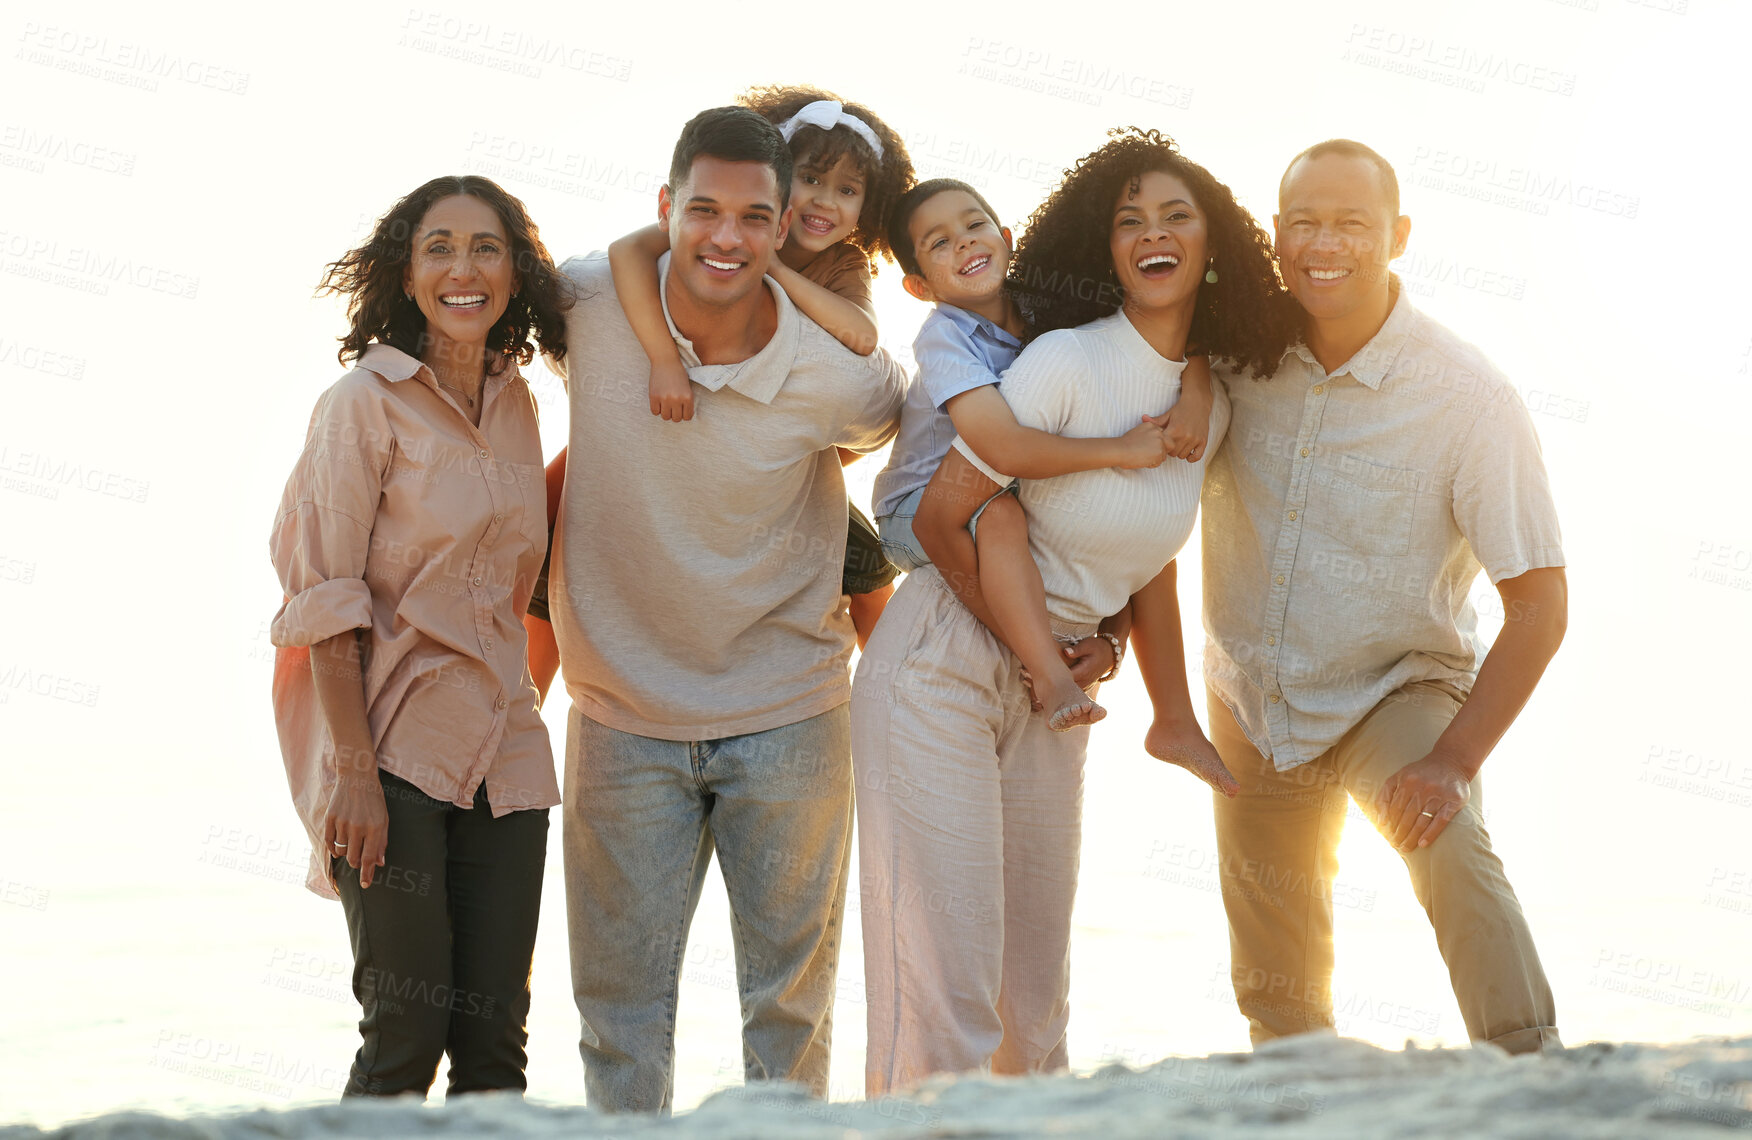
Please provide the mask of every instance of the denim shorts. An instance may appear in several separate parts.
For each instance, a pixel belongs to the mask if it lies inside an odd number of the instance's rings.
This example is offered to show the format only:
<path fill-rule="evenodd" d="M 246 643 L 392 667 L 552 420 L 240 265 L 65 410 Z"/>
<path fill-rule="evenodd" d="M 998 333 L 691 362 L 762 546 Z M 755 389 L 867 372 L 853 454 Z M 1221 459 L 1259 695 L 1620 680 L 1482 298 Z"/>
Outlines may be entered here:
<path fill-rule="evenodd" d="M 917 513 L 924 488 L 920 487 L 908 493 L 890 513 L 879 518 L 877 524 L 883 550 L 889 561 L 903 571 L 911 572 L 931 564 L 931 559 L 924 552 L 913 531 L 913 520 Z M 977 537 L 977 524 L 985 509 L 1001 495 L 1017 493 L 1018 484 L 1013 482 L 988 498 L 973 515 L 968 524 L 969 533 Z"/>

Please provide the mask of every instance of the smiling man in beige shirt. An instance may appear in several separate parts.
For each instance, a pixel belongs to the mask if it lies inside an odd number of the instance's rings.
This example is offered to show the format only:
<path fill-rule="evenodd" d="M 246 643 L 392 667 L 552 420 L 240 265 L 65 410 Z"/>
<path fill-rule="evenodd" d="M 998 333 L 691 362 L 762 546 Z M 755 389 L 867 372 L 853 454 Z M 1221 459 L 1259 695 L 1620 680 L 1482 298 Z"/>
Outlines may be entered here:
<path fill-rule="evenodd" d="M 1477 777 L 1480 767 L 1524 705 L 1564 635 L 1567 595 L 1557 518 L 1534 430 L 1518 393 L 1482 354 L 1413 308 L 1387 269 L 1410 236 L 1391 166 L 1362 144 L 1334 139 L 1298 155 L 1284 174 L 1274 226 L 1282 278 L 1306 314 L 1305 335 L 1270 381 L 1229 378 L 1232 418 L 1227 444 L 1211 461 L 1202 496 L 1211 739 L 1242 787 L 1236 798 L 1216 800 L 1217 832 L 1232 951 L 1232 982 L 1254 1042 L 1333 1025 L 1332 883 L 1348 793 L 1401 853 L 1437 937 L 1470 1036 L 1518 1053 L 1559 1046 L 1553 998 L 1521 909 L 1482 824 Z M 1507 621 L 1486 655 L 1468 593 L 1482 568 L 1500 593 Z"/>
<path fill-rule="evenodd" d="M 672 244 L 661 270 L 663 308 L 696 394 L 694 419 L 671 424 L 649 413 L 648 361 L 620 306 L 605 256 L 574 258 L 561 267 L 580 293 L 568 317 L 569 455 L 549 595 L 571 710 L 564 787 L 564 845 L 573 974 L 589 1103 L 606 1111 L 667 1111 L 671 1105 L 677 990 L 689 925 L 714 849 L 730 899 L 747 1079 L 790 1079 L 825 1095 L 852 822 L 848 665 L 854 633 L 840 594 L 848 509 L 837 447 L 869 453 L 894 436 L 906 373 L 882 350 L 861 358 L 799 312 L 765 271 L 787 230 L 791 156 L 777 129 L 748 108 L 719 108 L 698 114 L 684 129 L 658 207 Z"/>

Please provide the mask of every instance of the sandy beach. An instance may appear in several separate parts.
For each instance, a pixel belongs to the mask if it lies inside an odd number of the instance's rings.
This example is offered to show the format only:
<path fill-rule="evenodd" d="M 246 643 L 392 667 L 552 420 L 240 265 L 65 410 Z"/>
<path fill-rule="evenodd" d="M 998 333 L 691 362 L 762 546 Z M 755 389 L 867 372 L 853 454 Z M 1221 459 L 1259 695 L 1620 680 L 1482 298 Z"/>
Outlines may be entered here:
<path fill-rule="evenodd" d="M 1318 1034 L 1280 1041 L 1251 1054 L 1171 1057 L 1139 1070 L 1115 1063 L 1084 1077 L 940 1078 L 903 1097 L 824 1104 L 786 1086 L 729 1088 L 675 1119 L 607 1117 L 586 1108 L 537 1104 L 495 1094 L 465 1099 L 453 1106 L 425 1107 L 404 1103 L 361 1103 L 181 1119 L 142 1113 L 115 1113 L 45 1131 L 27 1125 L 0 1129 L 0 1140 L 96 1140 L 100 1138 L 341 1138 L 539 1136 L 899 1140 L 912 1137 L 1100 1137 L 1104 1140 L 1143 1140 L 1164 1137 L 1298 1137 L 1663 1138 L 1679 1140 L 1752 1127 L 1752 1038 L 1705 1040 L 1673 1045 L 1591 1044 L 1548 1057 L 1509 1057 L 1492 1048 L 1387 1051 L 1357 1040 Z"/>

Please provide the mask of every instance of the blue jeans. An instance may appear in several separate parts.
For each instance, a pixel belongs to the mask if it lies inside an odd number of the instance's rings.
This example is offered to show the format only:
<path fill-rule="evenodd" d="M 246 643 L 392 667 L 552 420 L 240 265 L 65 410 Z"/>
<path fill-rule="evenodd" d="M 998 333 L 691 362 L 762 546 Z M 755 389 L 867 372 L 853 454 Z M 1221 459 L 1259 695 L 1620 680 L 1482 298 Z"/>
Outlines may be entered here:
<path fill-rule="evenodd" d="M 746 1078 L 798 1081 L 825 1097 L 852 822 L 852 782 L 847 704 L 794 724 L 737 737 L 692 742 L 655 739 L 617 731 L 571 710 L 565 779 L 563 839 L 574 993 L 582 1024 L 581 1043 L 588 1104 L 607 1112 L 671 1110 L 675 1020 L 679 981 L 688 931 L 714 847 L 729 896 L 742 1016 Z"/>

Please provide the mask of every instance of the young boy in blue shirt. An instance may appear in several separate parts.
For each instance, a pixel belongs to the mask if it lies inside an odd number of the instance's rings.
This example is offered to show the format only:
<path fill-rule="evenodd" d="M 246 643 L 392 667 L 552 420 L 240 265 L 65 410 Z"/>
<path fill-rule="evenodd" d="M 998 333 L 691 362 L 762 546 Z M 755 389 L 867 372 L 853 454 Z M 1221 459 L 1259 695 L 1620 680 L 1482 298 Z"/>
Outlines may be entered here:
<path fill-rule="evenodd" d="M 936 304 L 914 340 L 915 372 L 888 465 L 876 481 L 874 510 L 885 553 L 902 570 L 913 571 L 931 562 L 913 535 L 912 522 L 925 488 L 957 434 L 991 467 L 1019 478 L 1040 479 L 1103 467 L 1148 468 L 1170 457 L 1196 460 L 1206 442 L 1212 400 L 1208 362 L 1195 357 L 1182 376 L 1182 396 L 1166 417 L 1148 418 L 1121 437 L 1064 438 L 1018 424 L 998 389 L 1002 374 L 1022 350 L 1025 326 L 1005 283 L 1013 250 L 1010 232 L 975 188 L 956 179 L 934 179 L 919 184 L 897 201 L 889 220 L 889 245 L 905 274 L 903 285 L 913 297 Z M 1029 550 L 1026 519 L 1011 485 L 983 505 L 970 524 L 978 554 L 982 594 L 1001 628 L 992 631 L 1021 659 L 1037 703 L 1048 711 L 1049 727 L 1060 731 L 1101 720 L 1107 713 L 1078 687 L 1050 630 L 1041 576 Z"/>

